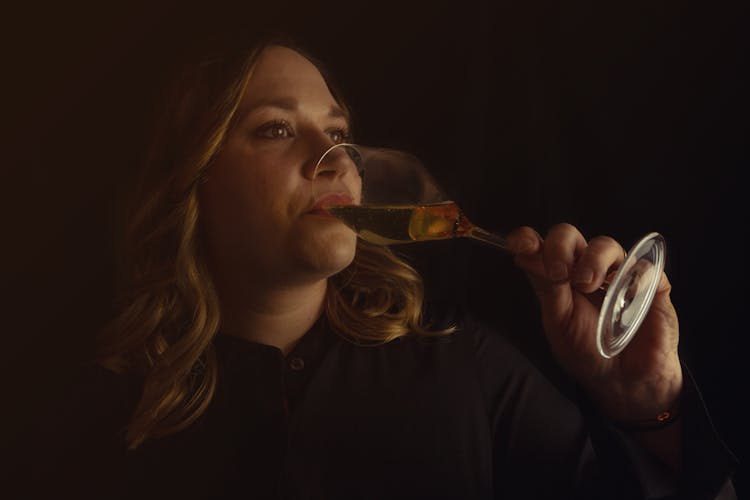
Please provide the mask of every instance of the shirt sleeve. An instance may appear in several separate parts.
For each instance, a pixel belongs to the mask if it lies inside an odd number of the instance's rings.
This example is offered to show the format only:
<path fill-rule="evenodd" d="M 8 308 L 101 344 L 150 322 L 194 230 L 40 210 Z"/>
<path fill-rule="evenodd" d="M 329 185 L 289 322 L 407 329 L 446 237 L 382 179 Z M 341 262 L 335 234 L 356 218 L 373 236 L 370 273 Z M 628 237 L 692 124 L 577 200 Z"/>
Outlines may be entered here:
<path fill-rule="evenodd" d="M 465 311 L 459 320 L 464 334 L 472 340 L 478 375 L 493 432 L 493 480 L 496 498 L 665 499 L 671 498 L 736 499 L 731 480 L 737 460 L 716 433 L 694 380 L 687 368 L 682 406 L 683 430 L 683 472 L 678 476 L 653 455 L 599 414 L 585 395 L 566 396 L 553 384 L 502 334 L 490 328 Z"/>

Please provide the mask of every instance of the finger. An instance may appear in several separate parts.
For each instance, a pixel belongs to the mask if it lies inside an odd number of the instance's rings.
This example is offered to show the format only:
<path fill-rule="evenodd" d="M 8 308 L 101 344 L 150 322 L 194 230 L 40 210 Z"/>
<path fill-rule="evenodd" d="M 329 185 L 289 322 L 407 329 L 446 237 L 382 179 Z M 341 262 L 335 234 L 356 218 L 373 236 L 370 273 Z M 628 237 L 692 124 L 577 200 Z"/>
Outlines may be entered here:
<path fill-rule="evenodd" d="M 587 245 L 586 241 L 582 234 L 572 225 L 563 223 L 553 226 L 548 233 L 544 241 L 543 254 L 543 258 L 547 279 L 552 283 L 560 284 L 568 281 L 576 262 L 586 249 Z"/>
<path fill-rule="evenodd" d="M 633 346 L 627 348 L 662 356 L 677 352 L 679 341 L 679 320 L 673 304 L 670 297 L 671 285 L 666 273 L 662 272 L 656 294 L 644 322 L 632 342 Z M 645 356 L 638 354 L 639 363 L 645 362 Z"/>
<path fill-rule="evenodd" d="M 555 331 L 560 326 L 565 324 L 570 320 L 574 305 L 572 289 L 568 278 L 577 258 L 586 248 L 586 240 L 575 227 L 569 224 L 559 224 L 550 229 L 544 241 L 542 252 L 542 259 L 545 273 L 544 279 L 532 280 L 541 303 L 545 324 L 553 328 L 549 331 Z"/>
<path fill-rule="evenodd" d="M 532 228 L 527 226 L 523 226 L 518 228 L 507 234 L 506 238 L 507 246 L 514 258 L 515 263 L 528 274 L 531 276 L 544 276 L 544 269 L 543 262 L 541 258 L 541 250 L 543 246 L 543 240 L 539 233 Z"/>
<path fill-rule="evenodd" d="M 656 311 L 662 315 L 662 319 L 667 321 L 667 323 L 676 323 L 676 314 L 671 299 L 671 294 L 672 286 L 665 272 L 662 271 L 659 282 L 651 309 L 652 311 Z"/>
<path fill-rule="evenodd" d="M 621 245 L 611 237 L 599 236 L 590 240 L 585 250 L 576 263 L 573 273 L 572 282 L 577 289 L 585 293 L 591 293 L 595 291 L 603 284 L 611 269 L 620 267 L 625 258 L 625 252 Z"/>
<path fill-rule="evenodd" d="M 523 226 L 512 231 L 506 235 L 506 242 L 509 251 L 516 257 L 532 255 L 538 252 L 542 243 L 542 239 L 538 232 L 532 228 L 527 226 Z"/>
<path fill-rule="evenodd" d="M 657 289 L 657 293 L 662 294 L 670 295 L 672 288 L 671 282 L 665 272 L 662 272 L 659 284 Z"/>

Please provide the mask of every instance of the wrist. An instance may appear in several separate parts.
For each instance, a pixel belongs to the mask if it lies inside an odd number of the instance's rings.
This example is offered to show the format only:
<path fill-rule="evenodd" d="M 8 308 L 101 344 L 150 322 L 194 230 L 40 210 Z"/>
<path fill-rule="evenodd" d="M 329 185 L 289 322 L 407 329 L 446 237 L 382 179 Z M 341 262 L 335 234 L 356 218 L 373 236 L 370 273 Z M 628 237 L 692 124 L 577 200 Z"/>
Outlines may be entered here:
<path fill-rule="evenodd" d="M 649 418 L 624 420 L 612 419 L 613 424 L 620 429 L 627 432 L 654 432 L 663 430 L 669 427 L 678 421 L 681 416 L 680 399 L 678 398 L 674 404 L 669 408 L 664 410 Z"/>
<path fill-rule="evenodd" d="M 651 421 L 670 423 L 678 416 L 683 387 L 683 380 L 681 366 L 664 368 L 646 377 L 637 378 L 630 376 L 604 379 L 589 385 L 587 391 L 603 416 L 614 422 L 621 422 L 626 424 L 649 426 Z"/>

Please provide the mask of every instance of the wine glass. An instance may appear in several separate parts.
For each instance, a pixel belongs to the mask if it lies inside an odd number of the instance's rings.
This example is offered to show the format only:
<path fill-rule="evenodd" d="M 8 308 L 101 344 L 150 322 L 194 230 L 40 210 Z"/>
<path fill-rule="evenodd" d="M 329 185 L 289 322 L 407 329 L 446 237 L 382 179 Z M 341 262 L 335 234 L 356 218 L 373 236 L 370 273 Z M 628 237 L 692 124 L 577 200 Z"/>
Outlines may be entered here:
<path fill-rule="evenodd" d="M 468 219 L 461 209 L 442 189 L 419 160 L 415 156 L 403 151 L 342 143 L 330 147 L 317 162 L 312 184 L 313 198 L 319 208 L 344 222 L 361 238 L 375 244 L 388 245 L 466 237 L 507 250 L 505 237 L 477 226 Z M 648 233 L 633 246 L 611 280 L 607 280 L 601 289 L 606 291 L 602 304 L 596 334 L 598 352 L 605 358 L 615 357 L 630 342 L 646 315 L 656 292 L 664 266 L 666 250 L 664 238 L 658 233 Z M 351 193 L 341 180 L 347 175 L 361 178 L 361 196 Z"/>

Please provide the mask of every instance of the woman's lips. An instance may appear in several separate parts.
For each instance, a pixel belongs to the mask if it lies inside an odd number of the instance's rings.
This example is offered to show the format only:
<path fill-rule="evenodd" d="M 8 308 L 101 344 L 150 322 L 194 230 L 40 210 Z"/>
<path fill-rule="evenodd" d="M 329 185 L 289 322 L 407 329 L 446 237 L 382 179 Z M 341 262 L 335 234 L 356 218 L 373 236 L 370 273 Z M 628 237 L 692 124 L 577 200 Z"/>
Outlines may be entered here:
<path fill-rule="evenodd" d="M 329 206 L 354 205 L 354 200 L 348 194 L 342 193 L 330 193 L 323 196 L 316 201 L 309 213 L 325 215 L 331 215 L 324 208 Z"/>

